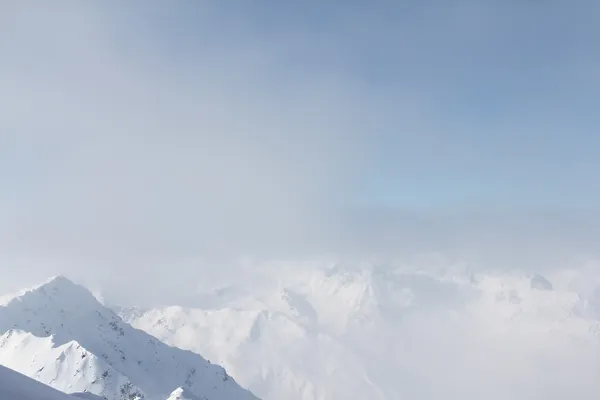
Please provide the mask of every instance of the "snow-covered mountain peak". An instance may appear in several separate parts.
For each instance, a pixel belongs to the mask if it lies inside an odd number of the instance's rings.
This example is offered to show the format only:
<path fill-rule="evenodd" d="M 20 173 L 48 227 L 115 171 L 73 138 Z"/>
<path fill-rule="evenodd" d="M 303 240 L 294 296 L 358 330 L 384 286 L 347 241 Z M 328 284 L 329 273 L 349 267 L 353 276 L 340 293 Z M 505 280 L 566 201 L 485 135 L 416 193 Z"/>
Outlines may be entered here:
<path fill-rule="evenodd" d="M 72 287 L 77 285 L 63 275 L 58 274 L 60 275 L 56 275 L 49 278 L 43 283 L 37 286 L 44 286 L 60 288 L 60 287 L 67 288 Z"/>
<path fill-rule="evenodd" d="M 102 306 L 88 290 L 62 276 L 58 276 L 50 279 L 41 284 L 25 290 L 5 302 L 0 308 L 0 331 L 4 332 L 10 329 L 19 329 L 33 334 L 39 337 L 53 336 L 57 344 L 61 344 L 82 338 L 84 342 L 93 337 L 97 336 L 97 331 L 114 331 L 116 338 L 124 335 L 124 329 L 120 320 L 114 312 Z"/>
<path fill-rule="evenodd" d="M 92 294 L 85 288 L 73 282 L 62 275 L 58 275 L 51 278 L 42 283 L 21 291 L 13 295 L 3 296 L 0 306 L 8 306 L 12 303 L 20 303 L 25 304 L 29 307 L 39 307 L 48 302 L 54 305 L 65 305 L 70 307 L 74 305 L 89 307 L 96 307 L 101 305 Z"/>
<path fill-rule="evenodd" d="M 133 328 L 118 317 L 115 312 L 105 307 L 85 288 L 59 276 L 12 297 L 0 309 L 0 334 L 3 334 L 0 349 L 0 363 L 64 391 L 89 392 L 106 397 L 110 400 L 143 398 L 149 400 L 165 400 L 176 387 L 184 387 L 191 393 L 207 399 L 255 399 L 251 393 L 243 389 L 220 367 L 209 363 L 199 355 L 168 346 L 142 331 Z"/>

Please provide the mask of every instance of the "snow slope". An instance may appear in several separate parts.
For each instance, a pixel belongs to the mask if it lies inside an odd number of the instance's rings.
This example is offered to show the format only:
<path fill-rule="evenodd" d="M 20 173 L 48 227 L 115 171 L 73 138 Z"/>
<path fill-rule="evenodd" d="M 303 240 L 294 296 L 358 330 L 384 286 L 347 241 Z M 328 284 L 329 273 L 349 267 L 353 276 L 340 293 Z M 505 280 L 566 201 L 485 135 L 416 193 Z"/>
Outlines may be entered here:
<path fill-rule="evenodd" d="M 142 331 L 133 328 L 118 317 L 113 311 L 102 306 L 89 291 L 63 277 L 57 277 L 37 287 L 24 291 L 16 296 L 3 298 L 0 308 L 0 363 L 66 393 L 87 392 L 114 400 L 143 398 L 149 400 L 165 400 L 177 387 L 185 387 L 188 392 L 202 399 L 226 400 L 241 399 L 256 399 L 252 394 L 238 385 L 221 367 L 211 364 L 197 354 L 168 346 Z"/>
<path fill-rule="evenodd" d="M 187 308 L 177 306 L 153 309 L 120 309 L 119 313 L 133 325 L 170 344 L 202 354 L 224 366 L 239 382 L 265 400 L 287 399 L 316 400 L 349 398 L 364 399 L 433 399 L 446 398 L 477 399 L 592 398 L 600 391 L 600 328 L 593 286 L 585 290 L 577 286 L 577 279 L 561 276 L 549 278 L 524 274 L 477 274 L 467 271 L 432 271 L 397 267 L 318 265 L 286 268 L 280 265 L 276 268 L 252 269 L 253 277 L 240 279 L 239 284 L 199 296 L 197 307 Z"/>
<path fill-rule="evenodd" d="M 198 398 L 184 388 L 180 387 L 173 391 L 167 400 L 198 400 Z"/>
<path fill-rule="evenodd" d="M 5 400 L 75 400 L 74 398 L 17 372 L 0 365 L 0 399 Z"/>

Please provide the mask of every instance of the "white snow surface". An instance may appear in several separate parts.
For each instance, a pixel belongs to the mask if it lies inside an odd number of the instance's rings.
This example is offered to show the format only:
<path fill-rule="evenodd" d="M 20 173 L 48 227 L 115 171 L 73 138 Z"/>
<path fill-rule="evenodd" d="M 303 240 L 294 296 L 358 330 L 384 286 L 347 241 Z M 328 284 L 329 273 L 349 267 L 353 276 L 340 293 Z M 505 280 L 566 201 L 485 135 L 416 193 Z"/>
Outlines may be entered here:
<path fill-rule="evenodd" d="M 111 310 L 101 305 L 89 291 L 63 277 L 58 276 L 43 284 L 13 296 L 5 297 L 0 304 L 0 363 L 25 375 L 67 393 L 79 393 L 86 392 L 111 400 L 166 400 L 175 389 L 182 387 L 190 394 L 204 400 L 232 400 L 257 399 L 251 393 L 238 385 L 225 371 L 222 367 L 211 364 L 198 354 L 168 346 L 143 331 L 135 329 L 123 321 Z"/>
<path fill-rule="evenodd" d="M 180 387 L 173 391 L 167 400 L 199 400 L 196 396 L 191 393 L 184 388 Z"/>
<path fill-rule="evenodd" d="M 0 365 L 0 399 L 5 400 L 76 400 L 75 398 L 41 383 L 15 371 Z"/>
<path fill-rule="evenodd" d="M 254 269 L 237 284 L 201 294 L 193 308 L 177 306 L 151 309 L 118 309 L 119 314 L 133 325 L 172 345 L 197 352 L 224 366 L 238 382 L 265 400 L 394 399 L 533 399 L 596 398 L 600 390 L 600 282 L 598 274 L 590 276 L 564 271 L 542 278 L 553 285 L 540 285 L 541 275 L 518 273 L 475 273 L 465 269 L 443 270 L 369 266 L 350 267 L 326 264 Z"/>

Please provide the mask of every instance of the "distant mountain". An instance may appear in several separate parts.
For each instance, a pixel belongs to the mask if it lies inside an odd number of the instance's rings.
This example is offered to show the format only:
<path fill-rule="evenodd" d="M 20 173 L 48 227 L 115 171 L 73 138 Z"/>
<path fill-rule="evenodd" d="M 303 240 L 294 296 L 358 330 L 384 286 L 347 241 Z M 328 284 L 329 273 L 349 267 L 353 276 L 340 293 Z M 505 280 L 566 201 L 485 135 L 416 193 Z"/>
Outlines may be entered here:
<path fill-rule="evenodd" d="M 322 266 L 296 265 L 288 270 L 284 266 L 264 271 L 253 269 L 252 283 L 246 285 L 243 278 L 238 284 L 202 294 L 193 308 L 176 306 L 151 309 L 119 309 L 118 313 L 128 322 L 167 343 L 202 354 L 224 366 L 240 383 L 265 400 L 388 399 L 410 398 L 421 399 L 454 398 L 472 399 L 489 392 L 484 398 L 558 398 L 575 393 L 584 398 L 588 386 L 600 388 L 594 377 L 600 370 L 595 362 L 600 346 L 600 325 L 594 310 L 594 303 L 568 281 L 535 275 L 503 273 L 476 274 L 467 270 L 418 270 L 406 268 Z M 520 397 L 513 392 L 517 386 L 524 388 Z M 549 381 L 544 386 L 534 383 L 543 378 Z M 516 351 L 511 362 L 505 357 Z"/>
<path fill-rule="evenodd" d="M 200 399 L 211 400 L 244 400 L 257 399 L 250 392 L 242 388 L 221 367 L 211 364 L 197 354 L 168 346 L 146 333 L 133 328 L 118 317 L 113 311 L 102 306 L 89 291 L 63 277 L 55 277 L 42 285 L 2 299 L 0 308 L 0 363 L 66 393 L 87 392 L 112 400 L 166 400 L 176 388 L 183 388 L 186 392 Z"/>
<path fill-rule="evenodd" d="M 327 276 L 323 273 L 314 275 L 310 281 L 295 281 L 302 286 L 306 283 L 311 287 L 284 287 L 251 295 L 243 290 L 217 290 L 211 295 L 201 296 L 206 306 L 200 308 L 170 307 L 147 310 L 137 309 L 116 309 L 123 319 L 172 345 L 197 352 L 222 365 L 240 382 L 244 382 L 252 392 L 265 399 L 291 399 L 316 400 L 354 398 L 378 400 L 386 398 L 371 380 L 371 373 L 344 340 L 340 336 L 369 313 L 375 305 L 371 289 L 366 276 Z"/>

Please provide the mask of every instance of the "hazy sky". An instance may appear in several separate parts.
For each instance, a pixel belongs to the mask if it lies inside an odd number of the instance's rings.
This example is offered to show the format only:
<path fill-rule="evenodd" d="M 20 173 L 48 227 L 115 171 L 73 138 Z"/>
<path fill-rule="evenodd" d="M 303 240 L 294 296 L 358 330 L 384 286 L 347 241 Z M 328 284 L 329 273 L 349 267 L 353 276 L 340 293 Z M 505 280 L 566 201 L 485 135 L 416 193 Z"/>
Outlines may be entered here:
<path fill-rule="evenodd" d="M 151 289 L 178 271 L 181 279 L 197 278 L 217 260 L 250 254 L 259 257 L 308 257 L 325 253 L 376 254 L 427 250 L 469 255 L 495 254 L 543 264 L 560 256 L 586 256 L 600 244 L 600 178 L 599 112 L 600 96 L 600 4 L 596 1 L 455 1 L 160 2 L 13 1 L 0 6 L 0 272 L 11 277 L 5 287 L 63 272 L 85 280 L 118 284 L 144 273 L 143 285 Z"/>

